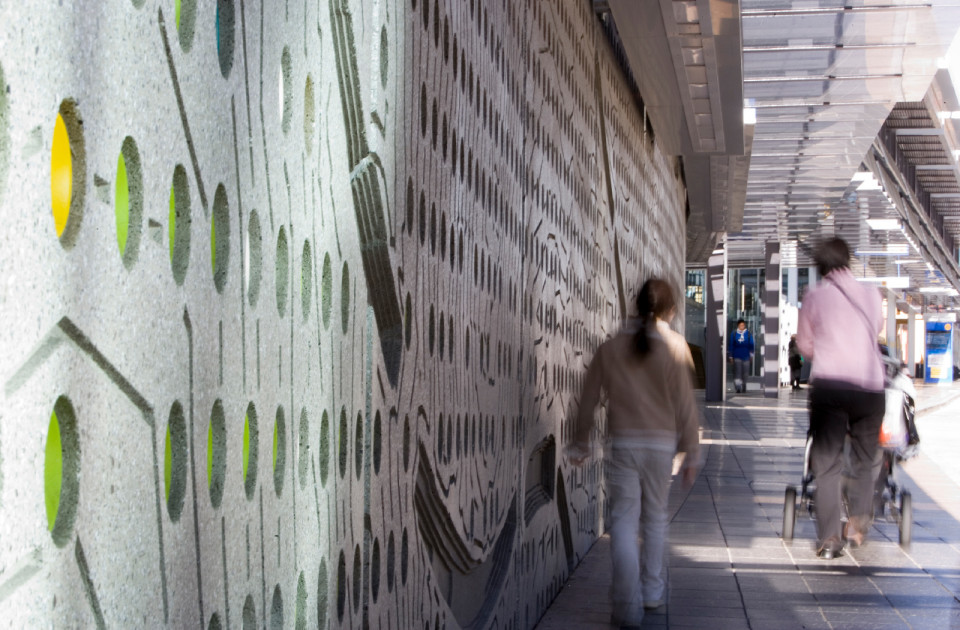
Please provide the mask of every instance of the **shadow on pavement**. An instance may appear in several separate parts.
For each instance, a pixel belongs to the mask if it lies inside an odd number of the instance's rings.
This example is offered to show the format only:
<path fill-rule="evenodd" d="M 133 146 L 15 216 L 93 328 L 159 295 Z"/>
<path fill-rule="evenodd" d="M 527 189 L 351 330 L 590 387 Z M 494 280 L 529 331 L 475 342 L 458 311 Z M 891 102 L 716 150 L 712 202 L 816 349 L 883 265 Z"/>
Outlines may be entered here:
<path fill-rule="evenodd" d="M 759 630 L 793 628 L 960 628 L 960 523 L 923 489 L 942 488 L 946 478 L 929 479 L 938 473 L 936 466 L 909 465 L 900 480 L 914 493 L 913 544 L 905 551 L 899 545 L 897 524 L 878 520 L 867 545 L 828 562 L 815 558 L 815 524 L 806 514 L 799 514 L 793 541 L 781 541 L 784 489 L 800 482 L 807 425 L 806 397 L 794 394 L 775 399 L 745 396 L 724 405 L 704 405 L 704 467 L 695 485 L 686 493 L 676 484 L 671 493 L 668 569 L 669 596 L 667 606 L 646 614 L 642 628 L 710 628 Z M 606 596 L 610 581 L 609 539 L 603 536 L 585 558 L 537 627 L 541 630 L 565 628 L 609 628 L 610 607 Z M 929 483 L 920 484 L 912 477 L 922 477 Z"/>

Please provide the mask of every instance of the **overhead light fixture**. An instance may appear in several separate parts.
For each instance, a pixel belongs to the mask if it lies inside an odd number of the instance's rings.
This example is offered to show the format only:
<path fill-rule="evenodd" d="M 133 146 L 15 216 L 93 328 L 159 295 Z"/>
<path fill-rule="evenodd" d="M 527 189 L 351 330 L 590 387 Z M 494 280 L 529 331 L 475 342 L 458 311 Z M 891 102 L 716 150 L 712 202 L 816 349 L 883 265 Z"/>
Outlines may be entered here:
<path fill-rule="evenodd" d="M 882 190 L 881 184 L 877 181 L 872 172 L 866 171 L 862 171 L 854 174 L 851 181 L 856 182 L 861 182 L 855 190 L 859 191 Z"/>
<path fill-rule="evenodd" d="M 916 259 L 896 259 L 895 264 L 899 265 L 910 264 L 914 264 L 923 262 L 922 260 Z"/>
<path fill-rule="evenodd" d="M 872 230 L 879 231 L 898 230 L 902 227 L 899 219 L 866 219 L 866 222 Z"/>
<path fill-rule="evenodd" d="M 743 125 L 756 125 L 756 108 L 752 107 L 745 107 L 743 110 Z"/>
<path fill-rule="evenodd" d="M 955 289 L 948 287 L 925 286 L 919 288 L 919 292 L 926 294 L 940 294 L 944 295 L 955 296 L 960 295 Z"/>

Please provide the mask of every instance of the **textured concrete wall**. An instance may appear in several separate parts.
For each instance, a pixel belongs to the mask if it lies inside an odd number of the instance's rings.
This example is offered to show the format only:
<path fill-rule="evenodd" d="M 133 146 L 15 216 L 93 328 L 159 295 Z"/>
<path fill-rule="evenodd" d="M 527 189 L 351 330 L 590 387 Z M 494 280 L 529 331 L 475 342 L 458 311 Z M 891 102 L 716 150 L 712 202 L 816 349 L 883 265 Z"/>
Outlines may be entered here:
<path fill-rule="evenodd" d="M 595 346 L 615 331 L 642 278 L 654 272 L 683 287 L 683 191 L 672 163 L 649 137 L 587 2 L 568 0 L 501 2 L 414 0 L 391 1 L 112 0 L 104 2 L 4 3 L 0 10 L 0 349 L 0 624 L 12 627 L 228 627 L 525 628 L 532 626 L 603 527 L 602 464 L 572 469 L 561 455 L 584 369 Z"/>

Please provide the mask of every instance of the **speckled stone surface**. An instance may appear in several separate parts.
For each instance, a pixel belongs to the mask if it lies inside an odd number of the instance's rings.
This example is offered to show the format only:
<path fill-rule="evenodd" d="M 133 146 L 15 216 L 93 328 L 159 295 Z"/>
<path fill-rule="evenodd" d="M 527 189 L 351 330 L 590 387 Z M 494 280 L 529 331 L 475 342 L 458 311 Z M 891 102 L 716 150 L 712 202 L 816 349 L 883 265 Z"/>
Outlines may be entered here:
<path fill-rule="evenodd" d="M 586 364 L 598 343 L 616 331 L 643 279 L 657 273 L 681 290 L 684 279 L 684 193 L 679 166 L 653 139 L 588 3 L 578 1 L 297 0 L 117 0 L 0 3 L 0 581 L 0 627 L 171 627 L 530 628 L 603 530 L 602 464 L 572 469 L 561 454 Z M 69 211 L 62 236 L 55 230 L 52 155 L 58 114 L 69 136 Z"/>

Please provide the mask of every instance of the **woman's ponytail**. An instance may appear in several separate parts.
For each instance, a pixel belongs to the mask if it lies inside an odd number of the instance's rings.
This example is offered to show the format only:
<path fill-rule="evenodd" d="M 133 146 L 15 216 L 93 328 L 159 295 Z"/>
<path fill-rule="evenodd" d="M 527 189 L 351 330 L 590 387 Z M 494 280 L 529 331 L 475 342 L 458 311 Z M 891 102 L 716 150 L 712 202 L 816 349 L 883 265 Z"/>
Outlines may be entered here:
<path fill-rule="evenodd" d="M 666 318 L 676 306 L 676 302 L 672 288 L 667 282 L 658 278 L 650 278 L 645 282 L 638 295 L 636 301 L 637 309 L 639 313 L 639 329 L 634 337 L 634 344 L 637 354 L 642 358 L 649 354 L 651 329 L 655 329 L 657 320 Z"/>

